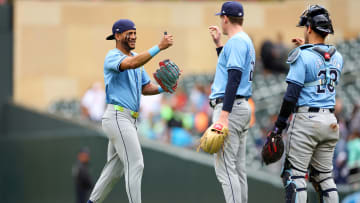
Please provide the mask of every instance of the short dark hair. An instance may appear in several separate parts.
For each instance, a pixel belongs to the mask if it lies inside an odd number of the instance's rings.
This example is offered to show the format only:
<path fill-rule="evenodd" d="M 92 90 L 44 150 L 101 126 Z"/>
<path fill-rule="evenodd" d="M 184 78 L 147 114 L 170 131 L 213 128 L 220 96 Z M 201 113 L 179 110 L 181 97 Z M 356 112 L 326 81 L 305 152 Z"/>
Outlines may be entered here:
<path fill-rule="evenodd" d="M 239 24 L 241 27 L 243 24 L 243 17 L 228 16 L 226 17 L 228 17 L 230 22 L 233 24 Z"/>
<path fill-rule="evenodd" d="M 328 33 L 319 31 L 320 32 L 314 31 L 322 37 L 322 38 L 326 38 L 328 35 Z"/>

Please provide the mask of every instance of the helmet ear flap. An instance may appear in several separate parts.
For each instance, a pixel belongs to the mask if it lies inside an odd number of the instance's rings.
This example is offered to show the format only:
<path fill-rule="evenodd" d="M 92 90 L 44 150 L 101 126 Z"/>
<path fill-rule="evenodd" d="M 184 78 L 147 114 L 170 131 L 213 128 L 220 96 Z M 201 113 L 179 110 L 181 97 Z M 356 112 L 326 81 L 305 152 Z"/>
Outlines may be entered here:
<path fill-rule="evenodd" d="M 300 17 L 299 23 L 298 23 L 297 27 L 301 27 L 306 25 L 308 18 L 308 9 L 304 10 Z"/>
<path fill-rule="evenodd" d="M 297 27 L 301 27 L 306 25 L 307 21 L 307 17 L 305 16 L 301 16 L 298 24 Z"/>

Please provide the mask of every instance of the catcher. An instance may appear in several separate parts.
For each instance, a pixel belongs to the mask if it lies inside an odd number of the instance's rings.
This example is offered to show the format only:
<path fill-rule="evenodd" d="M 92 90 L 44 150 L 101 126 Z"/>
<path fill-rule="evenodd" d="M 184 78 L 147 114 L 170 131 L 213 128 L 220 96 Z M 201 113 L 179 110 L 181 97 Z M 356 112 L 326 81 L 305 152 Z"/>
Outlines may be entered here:
<path fill-rule="evenodd" d="M 335 88 L 339 81 L 343 67 L 343 60 L 341 55 L 334 46 L 325 44 L 326 37 L 330 34 L 335 34 L 329 12 L 324 7 L 317 5 L 312 5 L 304 11 L 299 20 L 298 27 L 303 27 L 304 39 L 296 38 L 292 40 L 298 47 L 289 53 L 288 63 L 290 64 L 290 69 L 286 79 L 288 86 L 281 106 L 279 115 L 274 128 L 268 137 L 268 141 L 264 146 L 262 155 L 265 163 L 269 164 L 280 159 L 283 151 L 283 144 L 281 138 L 281 133 L 285 129 L 289 116 L 293 113 L 292 119 L 289 126 L 285 160 L 281 175 L 285 191 L 285 203 L 291 203 L 295 202 L 300 203 L 308 202 L 307 195 L 307 185 L 305 177 L 308 172 L 309 178 L 318 194 L 321 203 L 330 203 L 339 202 L 339 197 L 337 191 L 336 185 L 332 177 L 333 161 L 334 150 L 339 137 L 339 129 L 334 112 L 336 89 Z"/>
<path fill-rule="evenodd" d="M 159 44 L 142 53 L 138 54 L 132 51 L 135 47 L 136 39 L 136 31 L 135 24 L 130 20 L 122 19 L 115 22 L 112 29 L 112 34 L 105 39 L 110 40 L 115 40 L 116 47 L 109 51 L 105 59 L 104 68 L 104 78 L 106 90 L 106 96 L 107 108 L 102 120 L 102 127 L 109 140 L 107 155 L 107 162 L 102 172 L 93 189 L 88 203 L 97 203 L 102 202 L 122 175 L 125 177 L 126 190 L 128 197 L 129 203 L 141 203 L 141 182 L 144 166 L 143 157 L 136 129 L 141 94 L 146 95 L 151 95 L 158 94 L 165 91 L 171 93 L 175 91 L 180 73 L 179 69 L 174 63 L 169 60 L 160 62 L 160 67 L 154 74 L 155 79 L 159 82 L 160 86 L 150 82 L 150 79 L 143 66 L 159 52 L 173 45 L 173 35 L 164 34 Z"/>

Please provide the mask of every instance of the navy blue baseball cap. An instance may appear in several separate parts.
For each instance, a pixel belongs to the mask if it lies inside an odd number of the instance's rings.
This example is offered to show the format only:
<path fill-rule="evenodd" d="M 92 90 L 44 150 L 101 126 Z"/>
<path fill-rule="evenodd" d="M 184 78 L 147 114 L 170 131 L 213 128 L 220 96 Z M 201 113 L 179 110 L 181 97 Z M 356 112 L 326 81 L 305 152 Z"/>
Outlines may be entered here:
<path fill-rule="evenodd" d="M 115 33 L 121 33 L 128 30 L 136 30 L 135 24 L 130 20 L 126 19 L 121 19 L 117 21 L 113 24 L 112 31 L 112 35 L 110 35 L 105 39 L 108 40 L 114 40 L 115 38 Z"/>
<path fill-rule="evenodd" d="M 244 15 L 243 7 L 241 3 L 234 1 L 227 1 L 229 2 L 225 2 L 222 6 L 221 11 L 220 13 L 216 13 L 215 15 L 224 15 L 228 16 L 243 17 Z"/>

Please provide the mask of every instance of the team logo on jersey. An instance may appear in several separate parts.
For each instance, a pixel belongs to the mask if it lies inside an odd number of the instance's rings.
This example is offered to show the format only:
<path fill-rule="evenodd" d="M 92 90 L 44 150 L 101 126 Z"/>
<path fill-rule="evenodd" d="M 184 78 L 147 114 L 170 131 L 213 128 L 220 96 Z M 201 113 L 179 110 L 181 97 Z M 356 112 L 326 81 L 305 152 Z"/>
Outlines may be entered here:
<path fill-rule="evenodd" d="M 326 52 L 324 55 L 324 57 L 327 61 L 328 60 L 331 58 L 330 54 Z"/>

